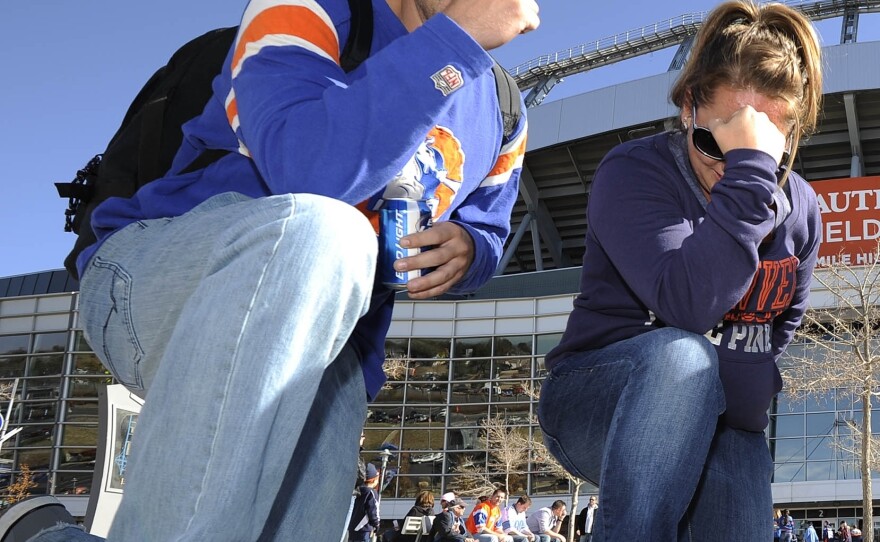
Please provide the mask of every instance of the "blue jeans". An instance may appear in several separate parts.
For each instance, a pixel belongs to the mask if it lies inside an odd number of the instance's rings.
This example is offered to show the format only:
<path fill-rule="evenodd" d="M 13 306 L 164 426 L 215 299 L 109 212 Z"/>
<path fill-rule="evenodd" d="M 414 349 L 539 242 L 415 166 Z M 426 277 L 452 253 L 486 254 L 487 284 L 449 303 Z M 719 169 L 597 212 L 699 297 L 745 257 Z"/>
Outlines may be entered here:
<path fill-rule="evenodd" d="M 597 350 L 574 353 L 554 365 L 541 390 L 538 416 L 548 449 L 571 473 L 600 486 L 600 500 L 593 529 L 594 542 L 616 539 L 624 527 L 630 540 L 649 540 L 676 536 L 679 541 L 702 540 L 706 533 L 747 532 L 772 517 L 771 479 L 772 463 L 763 433 L 755 433 L 733 429 L 718 420 L 725 407 L 715 350 L 705 337 L 673 328 L 664 328 L 624 340 Z"/>
<path fill-rule="evenodd" d="M 290 195 L 253 199 L 231 193 L 218 195 L 179 217 L 134 223 L 111 236 L 93 257 L 81 280 L 81 315 L 87 339 L 103 362 L 124 385 L 147 394 L 135 434 L 124 495 L 107 539 L 115 541 L 158 540 L 202 541 L 295 540 L 306 531 L 313 540 L 339 540 L 345 528 L 341 520 L 327 521 L 327 510 L 345 514 L 356 477 L 358 438 L 366 416 L 366 394 L 358 357 L 347 341 L 358 319 L 368 309 L 375 267 L 376 237 L 366 218 L 353 207 L 316 195 Z M 99 540 L 82 532 L 66 534 L 64 540 Z M 39 542 L 54 540 L 38 535 Z"/>

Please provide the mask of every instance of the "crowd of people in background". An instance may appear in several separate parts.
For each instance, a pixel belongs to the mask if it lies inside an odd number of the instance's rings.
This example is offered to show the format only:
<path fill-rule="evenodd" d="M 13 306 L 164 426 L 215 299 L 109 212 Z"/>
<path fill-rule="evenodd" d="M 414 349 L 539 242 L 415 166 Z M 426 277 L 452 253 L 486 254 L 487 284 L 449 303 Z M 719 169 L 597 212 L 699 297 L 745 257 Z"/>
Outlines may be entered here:
<path fill-rule="evenodd" d="M 405 517 L 431 517 L 430 530 L 427 536 L 422 536 L 420 540 L 432 542 L 567 542 L 568 520 L 566 502 L 557 499 L 549 506 L 540 508 L 531 513 L 532 500 L 527 494 L 508 501 L 506 488 L 498 487 L 489 495 L 478 497 L 469 514 L 467 502 L 450 491 L 440 497 L 439 511 L 435 509 L 435 499 L 433 493 L 426 490 L 419 493 Z M 349 525 L 349 541 L 368 540 L 379 528 L 378 496 L 375 489 L 378 484 L 379 474 L 369 463 L 366 467 L 367 478 L 357 491 Z M 586 506 L 575 519 L 573 542 L 591 542 L 594 520 L 598 506 L 598 497 L 591 496 Z M 418 536 L 402 532 L 400 528 L 405 522 L 396 522 L 395 528 L 382 533 L 380 540 L 384 542 L 414 542 Z"/>
<path fill-rule="evenodd" d="M 824 521 L 821 526 L 821 531 L 817 531 L 816 527 L 812 522 L 804 521 L 800 524 L 800 532 L 796 532 L 795 522 L 787 509 L 774 511 L 773 527 L 774 531 L 774 542 L 862 542 L 862 531 L 855 525 L 849 526 L 846 521 L 842 521 L 837 525 L 830 521 Z"/>

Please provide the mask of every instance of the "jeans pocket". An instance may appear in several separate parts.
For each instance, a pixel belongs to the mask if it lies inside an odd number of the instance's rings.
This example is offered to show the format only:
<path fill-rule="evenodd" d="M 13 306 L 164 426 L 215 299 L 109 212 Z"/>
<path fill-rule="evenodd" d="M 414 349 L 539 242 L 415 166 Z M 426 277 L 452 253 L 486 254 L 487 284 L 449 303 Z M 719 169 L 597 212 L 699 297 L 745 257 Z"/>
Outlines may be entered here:
<path fill-rule="evenodd" d="M 104 276 L 89 278 L 106 289 L 98 294 L 103 297 L 101 302 L 90 308 L 89 318 L 85 322 L 89 338 L 97 343 L 91 345 L 102 354 L 101 359 L 105 366 L 120 383 L 130 388 L 143 389 L 143 384 L 140 373 L 140 363 L 144 354 L 133 323 L 131 302 L 132 294 L 132 280 L 130 275 L 117 264 L 103 260 L 96 256 L 87 272 L 99 274 Z"/>

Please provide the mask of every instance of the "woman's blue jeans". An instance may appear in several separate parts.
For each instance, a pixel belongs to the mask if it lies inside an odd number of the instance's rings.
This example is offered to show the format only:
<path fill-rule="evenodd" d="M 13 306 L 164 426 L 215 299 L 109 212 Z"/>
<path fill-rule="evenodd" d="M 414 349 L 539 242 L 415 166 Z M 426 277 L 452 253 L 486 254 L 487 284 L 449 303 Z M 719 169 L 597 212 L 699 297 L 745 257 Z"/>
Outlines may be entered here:
<path fill-rule="evenodd" d="M 131 389 L 146 391 L 146 401 L 135 432 L 124 495 L 107 539 L 115 541 L 202 541 L 339 540 L 356 475 L 358 440 L 366 415 L 366 394 L 358 357 L 347 341 L 357 321 L 368 309 L 376 259 L 376 236 L 365 217 L 351 206 L 316 195 L 288 195 L 253 199 L 230 193 L 215 196 L 182 216 L 134 223 L 111 236 L 93 257 L 81 281 L 80 314 L 89 343 L 114 376 Z M 80 531 L 64 529 L 37 535 L 36 541 L 97 539 Z"/>
<path fill-rule="evenodd" d="M 741 533 L 752 533 L 772 517 L 771 477 L 772 463 L 764 434 L 732 429 L 719 418 L 725 407 L 716 351 L 705 337 L 673 328 L 662 328 L 591 351 L 572 353 L 554 365 L 541 390 L 539 418 L 547 447 L 568 471 L 599 486 L 600 498 L 592 536 L 595 542 L 621 539 L 694 541 Z"/>

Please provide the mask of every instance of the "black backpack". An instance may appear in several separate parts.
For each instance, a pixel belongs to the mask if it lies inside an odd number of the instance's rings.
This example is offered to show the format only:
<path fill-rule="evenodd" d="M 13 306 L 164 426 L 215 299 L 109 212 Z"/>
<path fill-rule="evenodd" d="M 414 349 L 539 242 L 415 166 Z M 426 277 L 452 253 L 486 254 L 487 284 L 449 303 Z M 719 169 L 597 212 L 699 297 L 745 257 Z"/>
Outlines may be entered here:
<path fill-rule="evenodd" d="M 188 42 L 175 52 L 165 66 L 157 70 L 139 92 L 129 107 L 119 128 L 110 141 L 104 153 L 97 155 L 68 183 L 55 183 L 59 196 L 69 200 L 65 215 L 64 230 L 78 235 L 75 245 L 64 261 L 65 268 L 77 279 L 76 259 L 83 250 L 97 241 L 90 223 L 91 213 L 102 202 L 111 197 L 131 198 L 140 187 L 162 176 L 169 170 L 174 157 L 182 142 L 182 125 L 200 114 L 213 94 L 212 81 L 221 72 L 223 63 L 234 41 L 238 26 L 213 30 Z M 356 68 L 369 56 L 373 31 L 373 16 L 371 3 L 363 0 L 348 0 L 351 13 L 351 30 L 341 55 L 341 66 L 347 72 Z M 506 139 L 511 135 L 521 116 L 519 89 L 512 77 L 496 63 L 493 68 Z M 188 173 L 205 167 L 225 156 L 230 151 L 209 149 L 202 153 L 180 173 Z"/>

